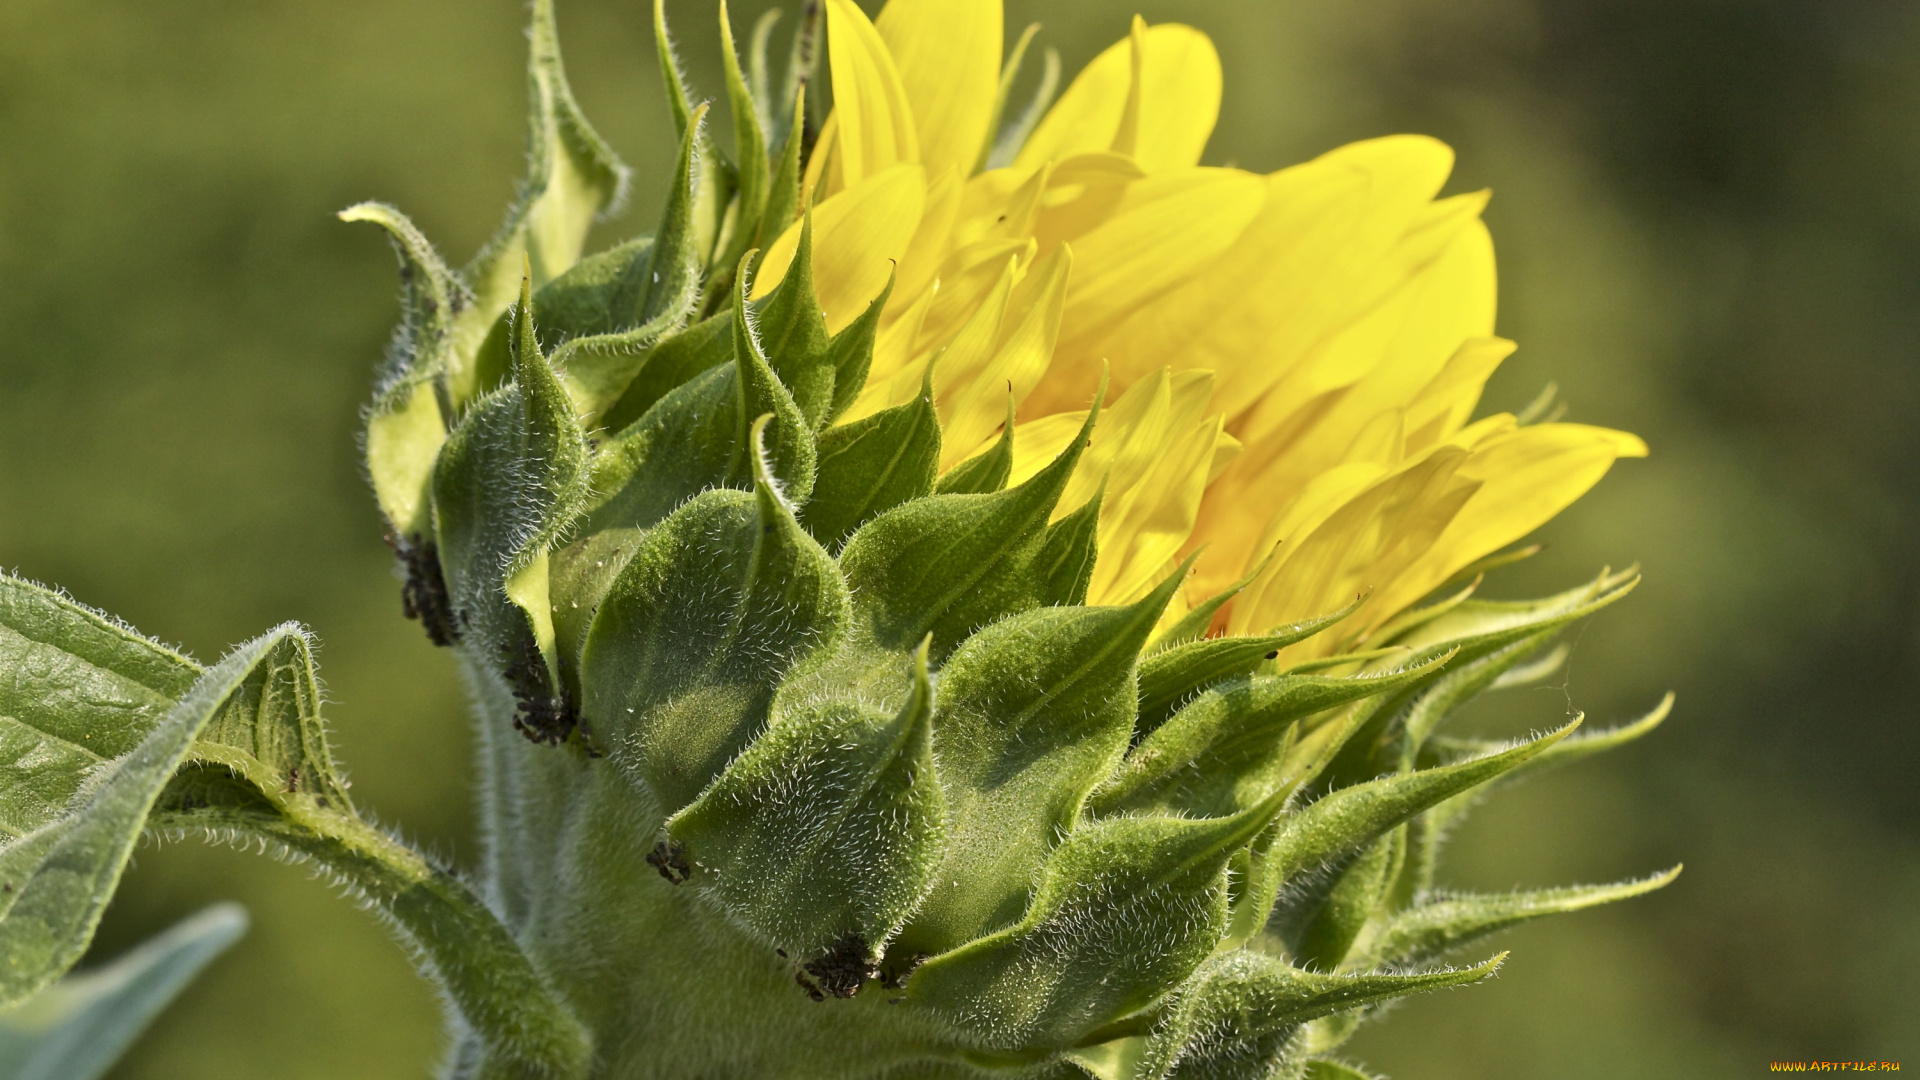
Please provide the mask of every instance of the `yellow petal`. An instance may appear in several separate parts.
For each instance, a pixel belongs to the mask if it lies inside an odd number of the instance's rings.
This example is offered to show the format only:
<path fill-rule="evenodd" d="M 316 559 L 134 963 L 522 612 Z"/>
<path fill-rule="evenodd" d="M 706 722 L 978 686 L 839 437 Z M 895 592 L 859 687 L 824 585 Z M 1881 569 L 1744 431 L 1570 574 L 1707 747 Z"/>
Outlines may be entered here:
<path fill-rule="evenodd" d="M 1374 454 L 1386 465 L 1438 443 L 1431 413 L 1410 412 L 1468 338 L 1483 336 L 1491 329 L 1494 276 L 1492 250 L 1476 214 L 1479 201 L 1448 201 L 1423 210 L 1397 244 L 1375 260 L 1374 274 L 1392 284 L 1373 307 L 1346 321 L 1329 316 L 1318 320 L 1325 337 L 1236 424 L 1246 450 L 1211 490 L 1203 516 L 1212 544 L 1199 562 L 1196 582 L 1216 588 L 1240 576 L 1261 548 L 1255 539 L 1270 507 L 1287 502 L 1316 474 L 1358 454 Z M 1242 362 L 1223 375 L 1218 407 L 1229 412 L 1253 379 L 1271 378 L 1273 371 Z M 1267 345 L 1284 347 L 1303 326 L 1272 325 Z M 1478 395 L 1453 402 L 1462 421 Z"/>
<path fill-rule="evenodd" d="M 1116 149 L 1131 95 L 1138 101 L 1129 154 L 1147 171 L 1154 172 L 1196 165 L 1218 117 L 1222 75 L 1218 56 L 1209 38 L 1194 28 L 1178 24 L 1150 26 L 1107 49 L 1086 66 L 1048 113 L 1015 160 L 1016 167 L 1029 167 L 1081 153 Z M 1134 94 L 1135 49 L 1139 54 L 1140 85 Z"/>
<path fill-rule="evenodd" d="M 875 175 L 822 202 L 812 210 L 814 234 L 813 249 L 815 289 L 830 332 L 836 333 L 854 320 L 881 290 L 919 225 L 926 196 L 925 173 L 919 165 L 899 165 Z M 784 276 L 797 248 L 801 222 L 794 223 L 769 247 L 752 290 L 752 298 L 764 297 Z"/>
<path fill-rule="evenodd" d="M 1316 472 L 1335 463 L 1357 435 L 1384 413 L 1409 407 L 1467 339 L 1486 336 L 1492 330 L 1494 272 L 1492 248 L 1484 226 L 1471 213 L 1449 230 L 1451 238 L 1436 255 L 1427 243 L 1431 228 L 1415 228 L 1385 260 L 1378 273 L 1398 280 L 1378 304 L 1324 341 L 1292 379 L 1271 390 L 1237 432 L 1250 448 L 1250 461 L 1276 461 L 1261 475 L 1261 485 L 1283 499 Z M 1300 405 L 1338 386 L 1348 388 L 1309 430 L 1287 433 L 1285 446 L 1270 446 L 1271 436 Z"/>
<path fill-rule="evenodd" d="M 902 310 L 920 297 L 931 284 L 949 248 L 950 235 L 960 204 L 963 187 L 957 170 L 949 167 L 936 171 L 929 169 L 929 183 L 924 213 L 899 265 L 889 307 L 897 311 Z"/>
<path fill-rule="evenodd" d="M 1074 412 L 1056 413 L 1018 424 L 1015 431 L 1013 464 L 1008 483 L 1010 487 L 1024 483 L 1038 473 L 1064 450 L 1085 423 L 1089 409 Z"/>
<path fill-rule="evenodd" d="M 1481 487 L 1450 526 L 1380 599 L 1380 611 L 1389 615 L 1431 592 L 1463 567 L 1528 535 L 1570 505 L 1601 479 L 1617 458 L 1646 456 L 1646 443 L 1629 433 L 1585 425 L 1555 423 L 1512 428 L 1494 437 L 1479 439 L 1460 475 L 1478 481 Z"/>
<path fill-rule="evenodd" d="M 1113 604 L 1135 601 L 1155 585 L 1191 535 L 1221 430 L 1219 416 L 1209 412 L 1212 378 L 1206 372 L 1163 373 L 1160 379 L 1143 381 L 1135 390 L 1152 385 L 1164 407 L 1130 433 L 1128 450 L 1117 457 L 1108 478 L 1099 531 L 1099 556 L 1089 585 L 1088 603 Z"/>
<path fill-rule="evenodd" d="M 1024 265 L 1032 256 L 1035 243 L 1030 239 L 987 239 L 949 253 L 939 270 L 940 291 L 929 309 L 914 346 L 915 358 L 947 344 L 986 299 L 997 282 L 1009 258 L 1018 258 Z"/>
<path fill-rule="evenodd" d="M 1076 336 L 1071 309 L 1063 340 L 1080 353 L 1111 360 L 1115 385 L 1123 387 L 1163 364 L 1216 371 L 1216 402 L 1237 435 L 1238 417 L 1333 334 L 1365 312 L 1355 302 L 1383 263 L 1421 218 L 1452 165 L 1451 150 L 1434 139 L 1398 136 L 1344 147 L 1311 162 L 1257 179 L 1264 189 L 1256 214 L 1230 245 L 1154 304 L 1142 306 L 1096 339 Z M 1083 243 L 1078 245 L 1083 265 L 1091 261 Z"/>
<path fill-rule="evenodd" d="M 892 57 L 916 124 L 920 158 L 932 175 L 949 166 L 960 176 L 969 173 L 986 140 L 999 77 L 1003 40 L 1001 0 L 889 0 L 875 24 Z"/>
<path fill-rule="evenodd" d="M 944 471 L 968 457 L 984 436 L 981 419 L 977 414 L 978 399 L 962 394 L 976 383 L 992 357 L 1001 322 L 1019 269 L 1019 257 L 1010 255 L 992 289 L 948 345 L 933 358 L 933 386 L 942 424 L 942 456 L 939 467 Z M 998 415 L 986 420 L 983 428 L 990 430 L 1005 414 L 1005 392 L 998 394 Z"/>
<path fill-rule="evenodd" d="M 992 437 L 1004 421 L 1005 403 L 1009 394 L 1017 409 L 1045 373 L 1052 356 L 1060 322 L 1071 265 L 1071 251 L 1064 246 L 1027 272 L 1014 288 L 1006 306 L 992 356 L 964 386 L 954 388 L 943 402 L 943 463 L 952 464 L 966 459 Z M 955 344 L 936 366 L 936 387 L 959 343 Z M 949 456 L 945 448 L 952 447 L 956 454 Z"/>
<path fill-rule="evenodd" d="M 1036 394 L 1036 406 L 1047 409 L 1071 406 L 1083 400 L 1099 377 L 1097 365 L 1114 327 L 1173 292 L 1229 247 L 1259 210 L 1265 194 L 1262 178 L 1235 170 L 1197 168 L 1151 176 L 1130 185 L 1113 218 L 1074 241 L 1076 267 L 1060 332 L 1059 357 Z M 1145 356 L 1134 355 L 1135 367 L 1125 372 L 1115 366 L 1115 386 L 1121 388 L 1171 360 L 1180 368 L 1205 366 L 1178 363 L 1178 351 L 1169 351 L 1148 367 Z M 1047 212 L 1042 213 L 1040 250 L 1049 250 Z"/>
<path fill-rule="evenodd" d="M 1462 343 L 1407 410 L 1407 444 L 1409 452 L 1417 453 L 1436 443 L 1450 438 L 1462 428 L 1478 403 L 1486 381 L 1501 362 L 1516 349 L 1513 342 L 1498 337 L 1473 337 Z"/>
<path fill-rule="evenodd" d="M 838 130 L 837 151 L 844 184 L 850 188 L 866 178 L 898 164 L 921 161 L 913 112 L 894 61 L 878 31 L 852 0 L 827 0 L 829 58 Z"/>
<path fill-rule="evenodd" d="M 1480 485 L 1476 478 L 1458 475 L 1470 453 L 1457 447 L 1443 446 L 1365 487 L 1275 559 L 1259 581 L 1237 600 L 1229 622 L 1229 632 L 1252 632 L 1334 610 L 1368 589 L 1377 590 L 1398 578 L 1405 567 L 1419 559 L 1458 514 Z M 1295 650 L 1315 656 L 1336 649 L 1343 639 L 1329 635 L 1311 640 Z M 1384 610 L 1378 590 L 1362 611 Z M 1360 613 L 1347 625 L 1363 629 L 1369 616 Z M 1365 462 L 1347 468 L 1366 468 Z"/>

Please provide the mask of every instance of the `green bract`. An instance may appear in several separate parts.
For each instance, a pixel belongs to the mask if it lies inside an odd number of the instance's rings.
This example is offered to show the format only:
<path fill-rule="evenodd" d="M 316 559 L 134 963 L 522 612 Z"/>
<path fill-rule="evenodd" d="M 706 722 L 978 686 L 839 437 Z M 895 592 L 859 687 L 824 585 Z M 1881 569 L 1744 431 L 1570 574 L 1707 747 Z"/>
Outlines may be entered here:
<path fill-rule="evenodd" d="M 1494 783 L 1638 737 L 1666 713 L 1602 735 L 1574 735 L 1578 720 L 1519 744 L 1484 744 L 1440 733 L 1449 715 L 1481 692 L 1550 673 L 1558 631 L 1626 594 L 1637 578 L 1615 573 L 1537 603 L 1491 603 L 1460 593 L 1405 614 L 1359 652 L 1283 669 L 1279 651 L 1336 625 L 1351 608 L 1255 637 L 1206 636 L 1232 589 L 1168 626 L 1162 616 L 1186 566 L 1130 606 L 1085 606 L 1101 501 L 1054 519 L 1100 410 L 1050 465 L 1011 487 L 1012 433 L 936 481 L 942 434 L 930 383 L 910 402 L 835 426 L 864 383 L 885 293 L 847 328 L 830 335 L 813 292 L 807 231 L 780 287 L 750 303 L 756 254 L 798 216 L 805 115 L 800 96 L 818 20 L 802 25 L 787 96 L 753 95 L 726 38 L 734 154 L 722 157 L 660 39 L 682 141 L 657 232 L 581 259 L 588 225 L 618 200 L 627 176 L 572 103 L 545 0 L 533 14 L 531 171 L 505 227 L 470 267 L 454 273 L 398 211 L 369 203 L 342 213 L 386 228 L 402 260 L 405 315 L 367 420 L 368 471 L 407 575 L 405 608 L 467 668 L 478 691 L 486 861 L 465 878 L 363 822 L 332 766 L 307 637 L 282 626 L 206 668 L 42 587 L 0 578 L 0 735 L 13 761 L 0 797 L 0 1006 L 35 995 L 78 960 L 141 832 L 152 829 L 248 838 L 320 864 L 390 919 L 453 1006 L 451 1077 L 1338 1077 L 1363 1075 L 1330 1059 L 1359 1021 L 1394 997 L 1489 978 L 1505 955 L 1444 967 L 1453 952 L 1515 922 L 1644 893 L 1673 878 L 1482 897 L 1437 892 L 1434 863 L 1445 832 Z"/>

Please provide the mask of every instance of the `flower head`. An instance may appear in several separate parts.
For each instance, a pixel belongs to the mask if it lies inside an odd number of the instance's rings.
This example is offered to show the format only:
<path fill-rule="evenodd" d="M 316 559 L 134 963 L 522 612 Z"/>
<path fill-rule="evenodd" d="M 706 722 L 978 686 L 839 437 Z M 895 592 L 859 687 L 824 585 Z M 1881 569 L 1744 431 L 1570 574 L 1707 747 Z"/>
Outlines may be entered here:
<path fill-rule="evenodd" d="M 1209 38 L 1188 25 L 1143 23 L 1088 64 L 1037 123 L 993 131 L 1026 38 L 1002 77 L 1003 19 L 999 0 L 892 0 L 873 22 L 850 0 L 826 2 L 833 104 L 805 173 L 817 291 L 830 330 L 849 325 L 892 279 L 867 384 L 840 424 L 910 400 L 929 379 L 944 431 L 942 471 L 993 449 L 1012 418 L 1012 483 L 1038 472 L 1081 429 L 1092 397 L 1106 386 L 1105 411 L 1054 516 L 1064 518 L 1099 498 L 1098 553 L 1087 602 L 1130 603 L 1196 551 L 1195 573 L 1166 618 L 1244 580 L 1241 591 L 1216 619 L 1228 633 L 1253 633 L 1336 609 L 1366 593 L 1344 636 L 1325 634 L 1294 648 L 1308 653 L 1354 644 L 1407 606 L 1548 521 L 1600 480 L 1616 458 L 1644 456 L 1647 447 L 1633 434 L 1573 423 L 1527 423 L 1506 412 L 1471 421 L 1486 380 L 1515 346 L 1494 335 L 1497 273 L 1480 192 L 1438 198 L 1453 163 L 1450 148 L 1425 136 L 1393 136 L 1356 143 L 1270 175 L 1198 164 L 1220 108 L 1221 64 Z M 768 248 L 753 288 L 762 297 L 781 281 L 801 240 L 798 221 Z"/>

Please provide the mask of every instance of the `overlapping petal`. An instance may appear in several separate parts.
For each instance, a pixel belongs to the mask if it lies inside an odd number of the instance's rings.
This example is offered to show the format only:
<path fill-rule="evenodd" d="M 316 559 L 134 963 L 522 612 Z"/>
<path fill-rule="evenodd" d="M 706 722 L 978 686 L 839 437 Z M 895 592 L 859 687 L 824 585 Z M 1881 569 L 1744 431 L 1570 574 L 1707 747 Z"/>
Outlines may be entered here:
<path fill-rule="evenodd" d="M 821 302 L 834 329 L 851 321 L 894 273 L 867 386 L 842 423 L 909 400 L 930 377 L 943 431 L 943 471 L 990 446 L 1015 408 L 1013 484 L 1033 474 L 1072 439 L 1105 372 L 1110 400 L 1055 515 L 1102 500 L 1089 603 L 1124 603 L 1140 597 L 1190 552 L 1202 551 L 1186 593 L 1203 597 L 1262 567 L 1222 617 L 1227 633 L 1257 632 L 1369 597 L 1339 634 L 1313 639 L 1321 652 L 1356 640 L 1484 556 L 1538 528 L 1595 484 L 1616 459 L 1646 453 L 1633 435 L 1569 423 L 1522 426 L 1506 415 L 1468 424 L 1487 379 L 1514 346 L 1495 336 L 1497 274 L 1482 192 L 1438 198 L 1454 161 L 1448 146 L 1418 135 L 1360 141 L 1270 175 L 1198 165 L 1218 113 L 1222 73 L 1212 42 L 1191 27 L 1135 21 L 1128 36 L 1087 64 L 1006 167 L 975 173 L 993 111 L 1003 27 L 996 0 L 892 0 L 873 24 L 848 0 L 828 0 L 834 106 L 808 171 Z M 776 284 L 798 241 L 793 228 L 768 252 L 755 293 Z"/>

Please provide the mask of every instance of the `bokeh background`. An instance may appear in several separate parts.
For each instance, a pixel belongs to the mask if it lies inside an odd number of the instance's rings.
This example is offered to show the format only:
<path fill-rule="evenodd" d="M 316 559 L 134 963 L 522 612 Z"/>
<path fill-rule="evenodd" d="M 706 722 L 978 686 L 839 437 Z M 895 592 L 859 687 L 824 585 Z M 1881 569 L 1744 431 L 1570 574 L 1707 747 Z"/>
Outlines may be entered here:
<path fill-rule="evenodd" d="M 1615 879 L 1686 861 L 1687 874 L 1664 894 L 1511 933 L 1511 963 L 1493 985 L 1415 1000 L 1361 1036 L 1355 1051 L 1400 1080 L 1752 1076 L 1779 1059 L 1920 1059 L 1920 562 L 1920 9 L 1894 0 L 1266 0 L 1231 4 L 1137 0 L 1149 21 L 1186 20 L 1212 33 L 1226 62 L 1226 102 L 1208 161 L 1269 170 L 1359 137 L 1424 130 L 1459 149 L 1454 191 L 1488 186 L 1503 275 L 1501 331 L 1523 347 L 1491 387 L 1489 406 L 1513 409 L 1555 380 L 1577 419 L 1641 431 L 1655 447 L 1546 530 L 1547 554 L 1502 573 L 1493 594 L 1533 594 L 1638 559 L 1648 574 L 1642 590 L 1583 629 L 1567 677 L 1489 707 L 1488 725 L 1545 725 L 1575 707 L 1614 722 L 1677 690 L 1675 719 L 1643 744 L 1510 792 L 1481 812 L 1456 841 L 1451 882 L 1481 889 Z M 457 860 L 473 853 L 465 719 L 451 665 L 406 621 L 354 451 L 356 414 L 395 312 L 392 256 L 375 229 L 337 224 L 331 212 L 366 197 L 397 202 L 457 261 L 497 224 L 522 163 L 522 9 L 515 0 L 7 0 L 0 4 L 0 565 L 54 583 L 208 659 L 278 621 L 297 618 L 319 631 L 337 741 L 364 805 Z M 304 869 L 193 843 L 142 848 L 96 949 L 108 956 L 218 897 L 247 903 L 256 929 L 141 1041 L 116 1077 L 425 1078 L 440 1054 L 439 1007 L 381 928 Z M 642 0 L 565 0 L 561 28 L 575 87 L 590 116 L 639 172 L 634 209 L 597 242 L 649 229 L 665 182 L 668 125 Z M 1009 0 L 1010 27 L 1039 18 L 1070 72 L 1123 32 L 1133 8 L 1108 0 Z M 696 85 L 720 88 L 710 3 L 670 0 Z M 764 4 L 741 2 L 742 32 Z"/>

